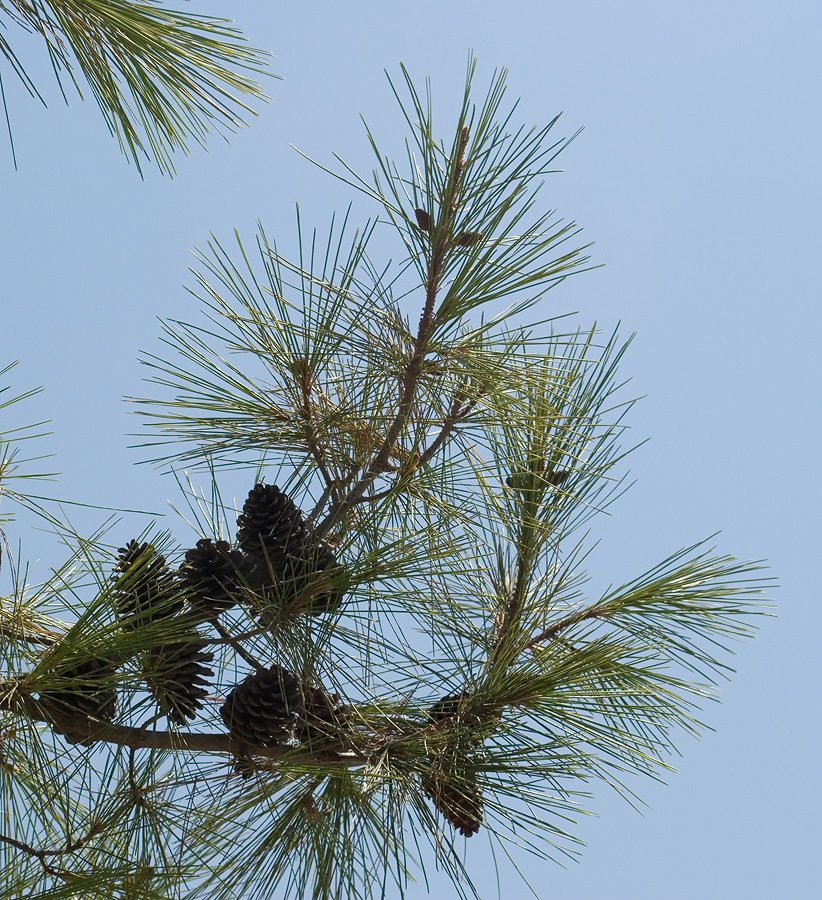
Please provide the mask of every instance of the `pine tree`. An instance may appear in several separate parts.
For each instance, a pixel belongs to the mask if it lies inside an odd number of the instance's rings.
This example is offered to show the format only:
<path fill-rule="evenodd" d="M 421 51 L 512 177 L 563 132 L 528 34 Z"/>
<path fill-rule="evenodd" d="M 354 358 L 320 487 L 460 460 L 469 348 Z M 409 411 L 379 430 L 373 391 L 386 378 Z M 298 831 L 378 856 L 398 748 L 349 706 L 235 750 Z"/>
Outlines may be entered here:
<path fill-rule="evenodd" d="M 379 217 L 357 231 L 333 221 L 326 236 L 299 233 L 300 265 L 287 260 L 260 229 L 254 254 L 240 242 L 231 250 L 214 241 L 198 258 L 203 323 L 164 325 L 171 358 L 147 356 L 160 397 L 142 399 L 162 466 L 185 466 L 209 480 L 208 495 L 184 488 L 201 533 L 191 540 L 160 532 L 80 538 L 58 514 L 14 486 L 24 461 L 14 456 L 26 433 L 5 435 L 0 467 L 2 494 L 40 513 L 76 550 L 44 585 L 29 585 L 12 560 L 12 588 L 0 606 L 0 690 L 4 896 L 338 898 L 402 895 L 417 866 L 438 862 L 461 896 L 478 895 L 464 841 L 482 832 L 507 854 L 523 844 L 546 858 L 575 853 L 574 822 L 587 784 L 598 779 L 633 792 L 632 775 L 660 776 L 679 735 L 699 732 L 698 709 L 726 668 L 727 644 L 752 635 L 760 568 L 694 544 L 601 596 L 586 595 L 584 563 L 595 563 L 593 523 L 626 489 L 624 421 L 633 404 L 617 374 L 628 343 L 590 330 L 560 331 L 544 313 L 559 283 L 589 265 L 576 225 L 539 212 L 541 183 L 568 140 L 554 139 L 555 120 L 541 129 L 515 128 L 503 104 L 505 72 L 497 74 L 479 106 L 471 100 L 472 61 L 460 113 L 447 141 L 436 138 L 430 95 L 419 95 L 405 69 L 395 90 L 409 128 L 403 163 L 391 162 L 368 131 L 378 164 L 371 181 L 345 167 L 339 177 L 379 206 Z M 218 473 L 229 465 L 249 473 L 248 496 L 240 507 L 221 498 Z M 376 261 L 398 247 L 403 255 L 395 268 Z"/>

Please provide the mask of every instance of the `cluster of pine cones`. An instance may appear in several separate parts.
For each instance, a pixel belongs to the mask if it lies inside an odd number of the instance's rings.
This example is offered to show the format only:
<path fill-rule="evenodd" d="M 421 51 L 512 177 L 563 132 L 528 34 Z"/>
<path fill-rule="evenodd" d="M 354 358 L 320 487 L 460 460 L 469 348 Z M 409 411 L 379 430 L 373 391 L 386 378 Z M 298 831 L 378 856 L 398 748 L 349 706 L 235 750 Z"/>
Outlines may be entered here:
<path fill-rule="evenodd" d="M 337 610 L 343 602 L 343 591 L 329 582 L 342 570 L 330 549 L 313 535 L 293 501 L 273 485 L 259 483 L 249 493 L 237 522 L 237 548 L 225 541 L 204 539 L 186 553 L 182 566 L 175 572 L 151 544 L 133 540 L 120 549 L 114 566 L 118 617 L 123 630 L 133 631 L 160 620 L 169 621 L 172 637 L 168 643 L 152 646 L 139 654 L 145 682 L 161 713 L 180 726 L 196 716 L 207 694 L 208 679 L 215 673 L 206 665 L 213 660 L 197 628 L 242 601 L 260 615 L 261 599 L 270 610 L 272 603 L 287 614 L 309 613 L 315 615 Z M 71 685 L 66 690 L 52 691 L 42 698 L 52 711 L 83 714 L 111 722 L 116 712 L 116 691 L 101 683 L 104 678 L 110 683 L 116 667 L 126 660 L 103 656 L 62 662 L 57 673 Z M 317 689 L 308 688 L 301 700 L 298 739 L 311 741 L 331 723 L 336 724 L 336 702 Z M 256 673 L 234 689 L 227 702 L 245 712 L 248 698 L 260 691 L 253 679 L 264 673 Z M 230 714 L 232 733 L 243 734 L 242 714 Z M 253 730 L 244 738 L 260 744 Z M 287 701 L 288 710 L 298 713 L 298 705 Z M 286 733 L 295 724 L 283 718 Z"/>
<path fill-rule="evenodd" d="M 207 695 L 213 654 L 207 651 L 198 627 L 243 602 L 265 621 L 263 606 L 273 604 L 290 614 L 320 614 L 340 608 L 344 593 L 332 582 L 341 569 L 330 549 L 314 537 L 294 502 L 274 485 L 257 484 L 250 492 L 237 522 L 237 547 L 220 540 L 203 539 L 185 553 L 185 560 L 175 572 L 151 544 L 134 540 L 120 549 L 115 565 L 117 608 L 121 628 L 131 632 L 161 620 L 169 623 L 169 642 L 147 647 L 140 654 L 143 678 L 161 713 L 180 726 L 195 718 Z M 295 674 L 276 664 L 255 670 L 231 690 L 219 711 L 231 737 L 249 748 L 302 745 L 315 749 L 342 749 L 351 714 L 338 695 L 302 682 Z M 116 712 L 116 691 L 111 687 L 116 667 L 126 660 L 102 655 L 63 662 L 58 673 L 66 679 L 66 690 L 51 691 L 41 699 L 55 714 L 55 727 L 71 740 L 90 744 L 81 727 L 72 726 L 72 713 L 112 722 Z M 483 821 L 482 792 L 470 770 L 465 753 L 448 743 L 432 756 L 421 786 L 435 807 L 456 830 L 469 838 L 478 831 Z M 467 692 L 442 697 L 428 711 L 429 724 L 444 729 L 472 723 L 466 708 Z"/>

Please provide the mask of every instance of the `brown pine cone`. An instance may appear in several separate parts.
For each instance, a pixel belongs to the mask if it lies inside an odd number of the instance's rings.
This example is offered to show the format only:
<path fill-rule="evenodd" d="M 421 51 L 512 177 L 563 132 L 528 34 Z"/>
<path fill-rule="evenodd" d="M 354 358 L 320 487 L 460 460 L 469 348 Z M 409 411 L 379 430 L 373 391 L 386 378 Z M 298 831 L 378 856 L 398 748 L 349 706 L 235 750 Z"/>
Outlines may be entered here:
<path fill-rule="evenodd" d="M 283 583 L 286 598 L 300 601 L 300 605 L 309 613 L 315 615 L 336 611 L 342 605 L 344 593 L 339 587 L 332 589 L 327 582 L 342 571 L 331 550 L 323 544 L 304 547 L 300 558 L 289 558 L 283 573 Z"/>
<path fill-rule="evenodd" d="M 446 695 L 432 705 L 428 713 L 429 719 L 432 723 L 438 723 L 454 716 L 459 712 L 461 702 L 470 695 L 468 691 L 463 691 L 456 694 Z"/>
<path fill-rule="evenodd" d="M 312 744 L 323 742 L 332 742 L 339 743 L 341 738 L 341 729 L 345 723 L 347 708 L 340 703 L 340 694 L 329 694 L 321 688 L 308 687 L 304 692 L 304 706 L 295 730 L 297 739 L 301 742 Z"/>
<path fill-rule="evenodd" d="M 249 493 L 238 521 L 237 541 L 243 551 L 258 560 L 266 560 L 276 572 L 280 570 L 288 556 L 299 557 L 305 540 L 305 526 L 301 512 L 289 497 L 280 491 L 277 486 L 258 483 Z"/>
<path fill-rule="evenodd" d="M 153 648 L 147 653 L 145 669 L 146 683 L 161 712 L 178 725 L 187 725 L 186 719 L 194 719 L 208 693 L 208 679 L 214 675 L 213 671 L 204 664 L 213 661 L 213 653 L 203 651 L 204 643 L 194 631 L 190 640 L 182 640 Z"/>
<path fill-rule="evenodd" d="M 302 694 L 298 680 L 292 673 L 275 663 L 268 669 L 252 672 L 230 692 L 219 712 L 233 739 L 252 745 L 276 746 L 287 742 L 303 708 Z"/>
<path fill-rule="evenodd" d="M 77 664 L 57 669 L 55 673 L 74 682 L 64 690 L 41 692 L 39 698 L 45 712 L 53 716 L 52 723 L 55 732 L 62 735 L 70 742 L 90 746 L 94 742 L 88 739 L 89 725 L 86 716 L 105 721 L 112 721 L 116 713 L 117 696 L 115 688 L 102 686 L 99 682 L 114 675 L 116 666 L 113 661 L 105 657 L 93 657 Z"/>
<path fill-rule="evenodd" d="M 68 713 L 78 713 L 111 722 L 116 712 L 116 691 L 111 688 L 102 688 L 99 681 L 114 676 L 115 667 L 110 659 L 103 657 L 94 657 L 64 669 L 57 670 L 55 674 L 75 682 L 71 687 L 64 690 L 45 693 L 41 698 Z"/>
<path fill-rule="evenodd" d="M 165 557 L 157 552 L 153 545 L 146 542 L 140 544 L 133 539 L 124 547 L 119 548 L 119 555 L 114 565 L 117 608 L 123 629 L 130 631 L 156 620 L 174 615 L 182 609 L 183 601 L 179 594 L 179 585 L 166 563 Z"/>
<path fill-rule="evenodd" d="M 275 486 L 259 483 L 249 494 L 238 522 L 237 540 L 240 546 L 256 563 L 248 578 L 249 586 L 255 590 L 261 590 L 281 608 L 293 608 L 294 612 L 308 612 L 318 614 L 336 610 L 343 602 L 343 591 L 324 588 L 329 576 L 340 570 L 333 553 L 325 544 L 313 537 L 299 510 L 290 499 Z"/>
<path fill-rule="evenodd" d="M 458 776 L 453 773 L 446 773 L 439 764 L 434 764 L 431 770 L 424 778 L 422 784 L 424 792 L 432 801 L 435 807 L 453 827 L 466 837 L 470 837 L 478 831 L 483 821 L 483 808 L 481 788 L 468 776 Z"/>
<path fill-rule="evenodd" d="M 195 547 L 186 552 L 185 561 L 180 569 L 181 586 L 186 590 L 189 604 L 198 617 L 211 618 L 232 607 L 238 602 L 243 579 L 244 557 L 241 551 L 232 549 L 226 541 L 214 542 L 210 539 L 200 539 Z"/>

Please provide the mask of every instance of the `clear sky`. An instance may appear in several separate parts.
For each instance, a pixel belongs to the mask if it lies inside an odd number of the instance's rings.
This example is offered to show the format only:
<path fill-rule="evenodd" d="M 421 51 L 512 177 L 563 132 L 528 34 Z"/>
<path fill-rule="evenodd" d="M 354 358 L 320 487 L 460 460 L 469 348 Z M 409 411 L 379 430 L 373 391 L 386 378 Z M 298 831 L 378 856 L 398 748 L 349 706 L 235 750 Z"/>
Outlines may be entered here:
<path fill-rule="evenodd" d="M 73 98 L 67 109 L 52 86 L 47 111 L 25 97 L 3 68 L 19 169 L 13 170 L 7 141 L 0 144 L 0 364 L 19 357 L 14 387 L 45 386 L 29 407 L 32 416 L 52 419 L 55 434 L 45 442 L 62 474 L 53 494 L 90 503 L 164 511 L 176 488 L 128 448 L 140 424 L 120 398 L 146 392 L 138 351 L 158 352 L 159 317 L 192 319 L 197 307 L 180 283 L 192 284 L 189 250 L 214 234 L 228 240 L 235 227 L 249 237 L 259 217 L 270 237 L 292 240 L 297 200 L 304 220 L 322 226 L 352 199 L 362 219 L 377 211 L 294 153 L 290 144 L 327 163 L 335 151 L 361 171 L 372 167 L 359 113 L 388 144 L 398 145 L 401 125 L 383 72 L 402 61 L 450 107 L 460 98 L 469 47 L 479 58 L 478 86 L 486 85 L 494 67 L 510 67 L 510 98 L 522 97 L 519 120 L 540 126 L 562 110 L 562 134 L 586 129 L 559 160 L 566 173 L 551 180 L 546 201 L 583 226 L 599 268 L 551 291 L 544 314 L 579 311 L 579 321 L 639 334 L 621 369 L 643 400 L 630 416 L 634 439 L 650 438 L 630 465 L 638 484 L 595 526 L 602 541 L 594 579 L 618 584 L 682 547 L 718 531 L 717 548 L 747 559 L 767 558 L 780 582 L 778 618 L 764 620 L 757 640 L 741 646 L 723 703 L 705 713 L 715 732 L 680 742 L 683 755 L 667 785 L 635 783 L 649 806 L 641 816 L 612 793 L 600 789 L 578 831 L 588 844 L 580 863 L 566 869 L 520 857 L 519 864 L 543 898 L 633 900 L 819 897 L 818 854 L 820 711 L 817 662 L 822 620 L 815 553 L 820 543 L 819 415 L 820 245 L 820 42 L 822 9 L 818 2 L 565 2 L 378 2 L 269 4 L 212 0 L 193 9 L 234 16 L 253 44 L 275 53 L 269 104 L 249 129 L 178 162 L 174 181 L 147 168 L 144 182 L 121 157 L 94 104 Z M 468 860 L 488 899 L 499 895 L 482 832 L 467 844 Z M 9 537 L 44 567 L 57 561 L 47 538 L 12 528 Z M 505 900 L 527 895 L 515 873 L 502 869 L 499 892 Z M 450 897 L 451 887 L 433 875 L 432 896 Z M 78 522 L 93 527 L 100 513 L 79 513 Z M 249 488 L 239 478 L 232 487 L 240 497 Z"/>

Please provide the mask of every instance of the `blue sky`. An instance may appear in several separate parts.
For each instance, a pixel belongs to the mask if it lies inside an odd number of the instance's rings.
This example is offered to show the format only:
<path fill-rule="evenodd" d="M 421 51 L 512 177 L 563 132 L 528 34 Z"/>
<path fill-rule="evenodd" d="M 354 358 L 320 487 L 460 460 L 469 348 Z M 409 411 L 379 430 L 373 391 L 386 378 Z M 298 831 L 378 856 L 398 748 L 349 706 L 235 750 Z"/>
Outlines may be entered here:
<path fill-rule="evenodd" d="M 180 284 L 192 284 L 189 249 L 238 230 L 249 237 L 259 217 L 270 237 L 293 239 L 296 201 L 304 221 L 323 226 L 352 199 L 362 220 L 376 211 L 294 152 L 291 143 L 323 163 L 335 152 L 361 171 L 372 165 L 359 114 L 388 145 L 398 146 L 401 124 L 383 72 L 403 61 L 419 82 L 427 75 L 447 108 L 460 100 L 469 48 L 479 59 L 478 85 L 486 85 L 495 67 L 508 66 L 510 99 L 521 97 L 518 120 L 540 126 L 562 110 L 560 134 L 586 130 L 563 154 L 545 196 L 561 215 L 579 221 L 600 269 L 577 277 L 549 295 L 550 314 L 578 311 L 578 322 L 638 335 L 621 369 L 642 401 L 630 416 L 633 439 L 649 439 L 630 464 L 638 483 L 596 527 L 602 543 L 593 577 L 620 583 L 680 548 L 718 531 L 717 548 L 746 559 L 767 558 L 780 584 L 778 617 L 763 621 L 758 639 L 740 647 L 722 705 L 712 705 L 705 718 L 716 730 L 695 741 L 684 737 L 669 784 L 637 784 L 648 809 L 640 816 L 611 792 L 599 789 L 579 832 L 588 842 L 581 862 L 566 869 L 520 857 L 522 869 L 544 898 L 796 898 L 816 896 L 820 725 L 816 662 L 822 623 L 813 547 L 819 545 L 818 394 L 820 189 L 819 44 L 822 9 L 817 3 L 704 2 L 451 3 L 413 2 L 345 4 L 194 3 L 193 9 L 234 16 L 253 44 L 274 52 L 268 104 L 250 128 L 179 161 L 174 181 L 147 168 L 144 182 L 122 157 L 92 102 L 64 104 L 52 85 L 43 110 L 4 77 L 19 164 L 14 172 L 7 142 L 0 141 L 0 363 L 19 358 L 14 387 L 45 386 L 29 407 L 32 417 L 52 419 L 54 435 L 45 442 L 62 474 L 53 494 L 90 503 L 164 511 L 176 488 L 129 447 L 139 423 L 122 397 L 146 392 L 137 353 L 158 351 L 159 317 L 192 319 L 197 305 Z M 498 893 L 482 836 L 469 841 L 468 860 L 489 899 Z M 54 549 L 43 534 L 8 532 L 46 568 Z M 499 887 L 503 898 L 526 896 L 517 875 L 503 867 Z M 451 897 L 450 886 L 433 876 L 432 896 Z M 78 521 L 93 527 L 97 514 L 79 512 Z"/>

